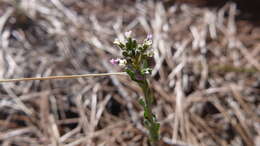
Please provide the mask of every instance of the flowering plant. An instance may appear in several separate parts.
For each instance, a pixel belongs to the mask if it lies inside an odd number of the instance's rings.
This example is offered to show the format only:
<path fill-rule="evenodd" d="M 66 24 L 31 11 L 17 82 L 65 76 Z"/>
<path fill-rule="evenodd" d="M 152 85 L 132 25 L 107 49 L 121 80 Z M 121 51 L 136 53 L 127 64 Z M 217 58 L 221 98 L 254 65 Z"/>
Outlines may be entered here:
<path fill-rule="evenodd" d="M 122 58 L 112 59 L 109 61 L 113 64 L 116 64 L 124 68 L 124 71 L 129 75 L 131 79 L 137 83 L 142 90 L 144 94 L 144 98 L 141 98 L 139 101 L 144 110 L 144 126 L 148 129 L 149 133 L 149 137 L 152 144 L 156 143 L 159 139 L 159 132 L 160 124 L 157 122 L 156 117 L 152 112 L 152 107 L 151 107 L 154 102 L 154 97 L 147 78 L 151 73 L 154 65 L 153 55 L 154 55 L 153 51 L 151 50 L 152 40 L 152 35 L 148 35 L 144 41 L 140 44 L 139 45 L 135 39 L 131 37 L 131 31 L 125 33 L 125 39 L 123 40 L 115 39 L 114 44 L 120 48 L 122 52 Z"/>

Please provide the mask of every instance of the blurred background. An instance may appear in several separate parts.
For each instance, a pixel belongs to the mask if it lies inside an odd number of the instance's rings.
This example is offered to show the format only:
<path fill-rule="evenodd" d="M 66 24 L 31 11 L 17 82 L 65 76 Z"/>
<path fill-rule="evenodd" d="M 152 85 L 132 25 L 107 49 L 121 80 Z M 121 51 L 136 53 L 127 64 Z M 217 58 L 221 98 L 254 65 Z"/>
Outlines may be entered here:
<path fill-rule="evenodd" d="M 116 37 L 122 37 L 125 31 L 132 30 L 135 37 L 141 42 L 148 34 L 153 34 L 153 48 L 155 52 L 154 58 L 156 63 L 151 79 L 151 85 L 154 91 L 156 99 L 154 110 L 161 125 L 161 146 L 260 146 L 260 30 L 259 26 L 260 2 L 256 0 L 247 1 L 241 0 L 228 1 L 224 0 L 159 0 L 155 1 L 141 0 L 0 0 L 0 78 L 39 77 L 43 76 L 114 72 L 122 71 L 117 67 L 109 64 L 109 60 L 120 56 L 120 50 L 112 45 Z M 0 84 L 0 145 L 9 146 L 148 146 L 147 132 L 142 124 L 142 109 L 137 100 L 142 96 L 141 91 L 136 84 L 126 76 L 107 76 L 101 77 L 61 80 L 31 81 Z"/>

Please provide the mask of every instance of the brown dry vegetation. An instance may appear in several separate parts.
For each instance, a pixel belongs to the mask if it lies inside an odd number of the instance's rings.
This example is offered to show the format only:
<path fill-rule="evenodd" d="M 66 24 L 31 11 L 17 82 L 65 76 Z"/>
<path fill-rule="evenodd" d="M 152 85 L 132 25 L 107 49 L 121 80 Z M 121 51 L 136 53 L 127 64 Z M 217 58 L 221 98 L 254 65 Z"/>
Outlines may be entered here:
<path fill-rule="evenodd" d="M 217 146 L 221 145 L 246 146 L 260 146 L 260 28 L 250 22 L 236 19 L 238 11 L 235 5 L 230 3 L 218 8 L 197 7 L 185 4 L 170 5 L 165 3 L 148 1 L 142 2 L 111 0 L 104 1 L 100 0 L 22 0 L 19 4 L 9 0 L 1 0 L 0 5 L 0 78 L 10 78 L 93 73 L 116 72 L 121 70 L 107 63 L 109 59 L 120 56 L 119 49 L 114 47 L 112 43 L 114 38 L 122 36 L 125 31 L 132 30 L 138 39 L 144 38 L 146 34 L 152 33 L 154 37 L 153 45 L 156 64 L 151 82 L 156 98 L 156 104 L 154 110 L 161 124 L 161 145 Z M 100 77 L 63 80 L 34 81 L 10 83 L 0 83 L 0 145 L 7 146 L 11 145 L 24 146 L 44 146 L 49 145 L 58 146 L 147 146 L 146 130 L 142 125 L 142 110 L 137 101 L 141 93 L 139 88 L 125 76 L 111 76 L 109 77 Z"/>

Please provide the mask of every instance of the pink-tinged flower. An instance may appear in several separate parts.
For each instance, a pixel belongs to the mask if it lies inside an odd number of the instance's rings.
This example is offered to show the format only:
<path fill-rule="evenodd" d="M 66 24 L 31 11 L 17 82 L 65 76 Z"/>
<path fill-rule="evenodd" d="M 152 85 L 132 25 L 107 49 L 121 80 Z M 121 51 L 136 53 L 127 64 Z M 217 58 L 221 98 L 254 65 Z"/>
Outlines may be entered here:
<path fill-rule="evenodd" d="M 115 65 L 119 64 L 119 59 L 111 59 L 110 62 L 111 64 Z"/>
<path fill-rule="evenodd" d="M 125 36 L 126 38 L 130 38 L 132 33 L 132 31 L 127 31 L 129 32 L 125 32 Z"/>
<path fill-rule="evenodd" d="M 151 46 L 152 44 L 152 35 L 150 34 L 148 35 L 147 36 L 143 43 L 144 45 Z"/>
<path fill-rule="evenodd" d="M 152 34 L 148 34 L 146 39 L 148 40 L 152 40 L 152 36 L 153 38 Z"/>

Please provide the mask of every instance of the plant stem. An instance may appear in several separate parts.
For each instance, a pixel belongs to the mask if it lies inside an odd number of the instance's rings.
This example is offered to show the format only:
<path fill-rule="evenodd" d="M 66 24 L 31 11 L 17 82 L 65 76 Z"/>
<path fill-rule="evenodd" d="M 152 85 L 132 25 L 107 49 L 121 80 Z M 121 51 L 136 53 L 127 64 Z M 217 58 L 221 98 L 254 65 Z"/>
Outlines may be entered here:
<path fill-rule="evenodd" d="M 154 101 L 154 99 L 152 91 L 147 80 L 148 79 L 144 79 L 143 81 L 138 83 L 140 87 L 141 87 L 144 94 L 144 104 L 142 104 L 142 105 L 144 109 L 144 123 L 145 127 L 149 130 L 149 138 L 151 145 L 155 146 L 159 139 L 159 126 L 160 128 L 159 122 L 158 124 L 155 116 L 152 112 L 152 105 Z"/>

